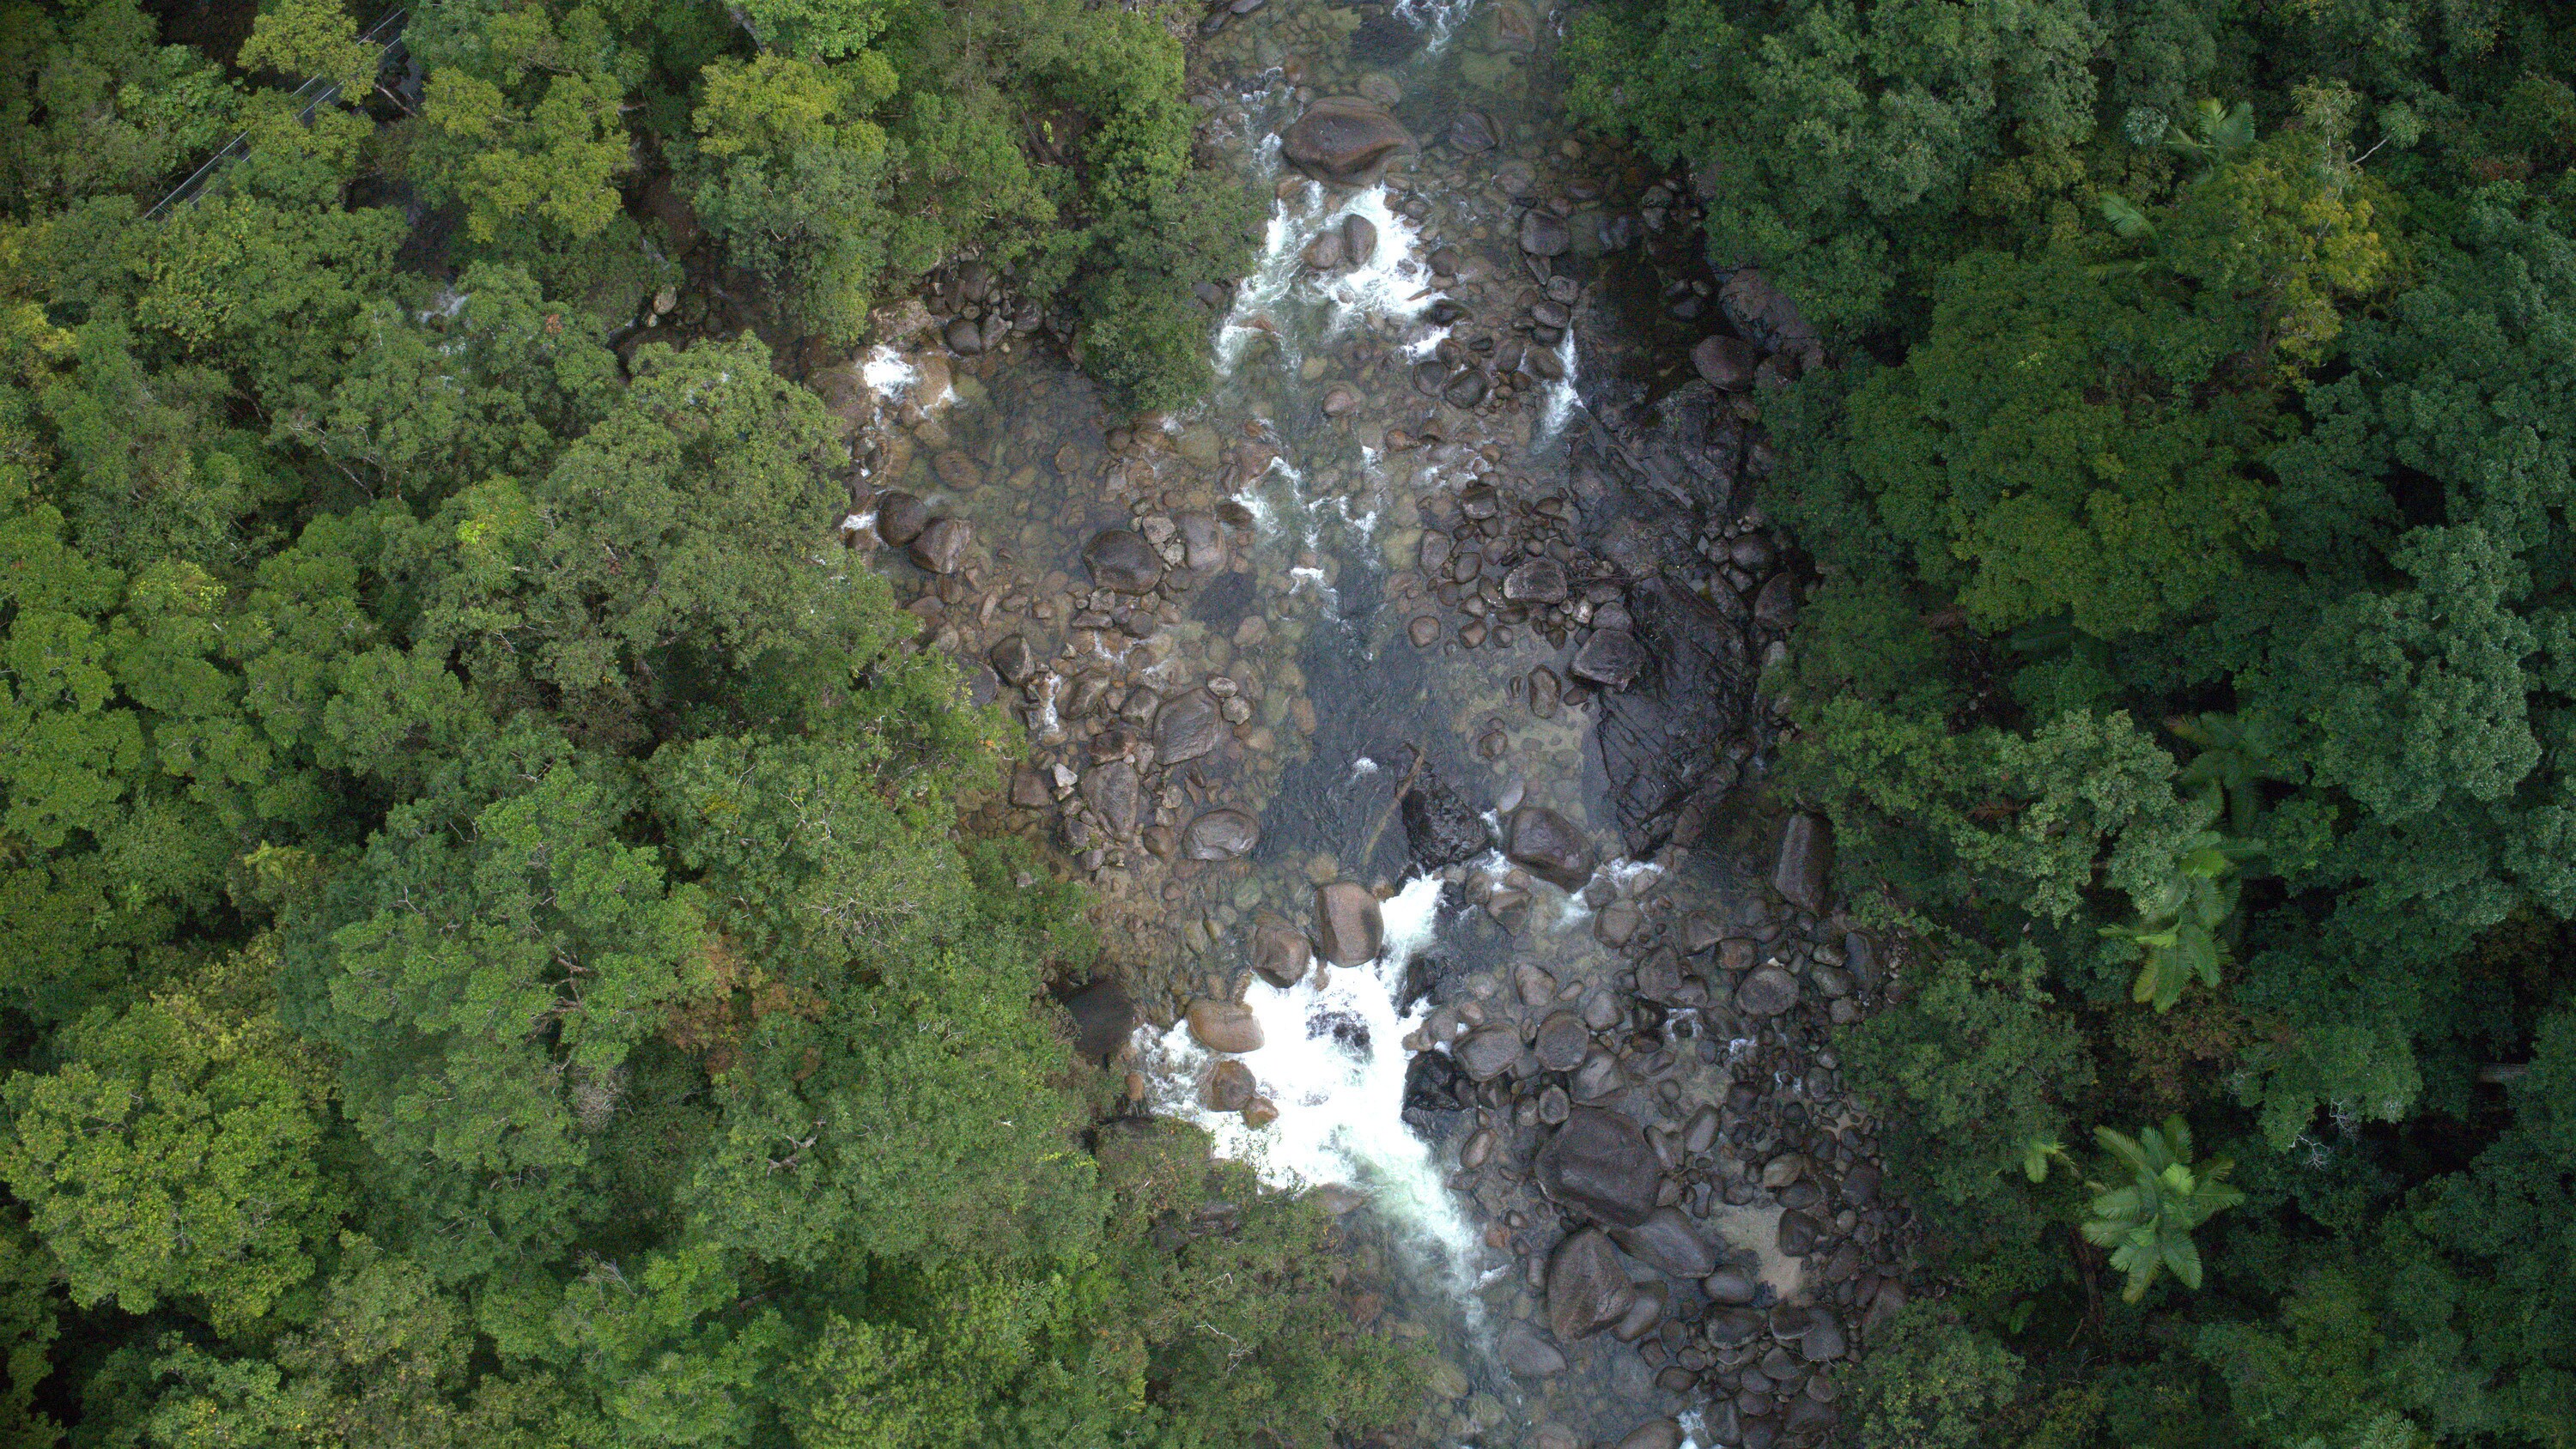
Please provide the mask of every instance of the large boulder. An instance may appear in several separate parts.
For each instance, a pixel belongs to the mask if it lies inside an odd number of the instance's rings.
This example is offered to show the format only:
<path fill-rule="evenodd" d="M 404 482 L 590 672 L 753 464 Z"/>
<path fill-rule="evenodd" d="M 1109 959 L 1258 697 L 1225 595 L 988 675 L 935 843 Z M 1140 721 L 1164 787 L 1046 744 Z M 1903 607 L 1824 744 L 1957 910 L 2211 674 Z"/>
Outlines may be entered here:
<path fill-rule="evenodd" d="M 1061 1003 L 1074 1024 L 1076 1054 L 1087 1060 L 1102 1060 L 1115 1053 L 1135 1027 L 1136 1016 L 1131 1000 L 1117 980 L 1101 978 L 1066 996 Z"/>
<path fill-rule="evenodd" d="M 1635 1290 L 1610 1240 L 1596 1228 L 1574 1233 L 1561 1242 L 1548 1262 L 1546 1305 L 1551 1332 L 1559 1341 L 1570 1344 L 1617 1323 L 1635 1299 Z"/>
<path fill-rule="evenodd" d="M 1497 1337 L 1497 1355 L 1507 1370 L 1519 1377 L 1542 1377 L 1563 1371 L 1568 1364 L 1563 1352 L 1543 1334 L 1529 1324 L 1516 1320 L 1504 1327 Z"/>
<path fill-rule="evenodd" d="M 1312 949 L 1304 933 L 1282 922 L 1272 921 L 1257 926 L 1253 934 L 1251 952 L 1253 970 L 1273 985 L 1284 988 L 1293 986 L 1304 980 L 1312 965 Z"/>
<path fill-rule="evenodd" d="M 1318 887 L 1315 892 L 1313 938 L 1322 957 L 1335 966 L 1354 966 L 1375 959 L 1383 944 L 1383 919 L 1380 904 L 1367 887 L 1356 882 L 1340 881 Z"/>
<path fill-rule="evenodd" d="M 1139 823 L 1143 809 L 1140 777 L 1134 765 L 1124 760 L 1115 760 L 1092 769 L 1082 777 L 1079 788 L 1082 798 L 1096 810 L 1112 833 L 1121 837 L 1131 834 Z"/>
<path fill-rule="evenodd" d="M 1595 737 L 1610 788 L 1612 810 L 1628 856 L 1642 859 L 1670 839 L 1685 807 L 1699 801 L 1712 806 L 1734 778 L 1723 748 L 1743 733 L 1752 698 L 1754 674 L 1742 625 L 1694 592 L 1656 576 L 1631 586 L 1627 597 L 1639 667 L 1628 688 L 1599 695 Z"/>
<path fill-rule="evenodd" d="M 1722 391 L 1742 391 L 1751 388 L 1761 358 L 1758 349 L 1740 338 L 1719 334 L 1704 339 L 1692 349 L 1692 361 L 1700 376 Z"/>
<path fill-rule="evenodd" d="M 1083 553 L 1084 563 L 1096 585 L 1119 593 L 1140 594 L 1153 590 L 1161 581 L 1165 567 L 1160 556 L 1142 536 L 1129 530 L 1114 529 L 1101 531 L 1086 544 Z"/>
<path fill-rule="evenodd" d="M 1633 1227 L 1644 1224 L 1655 1211 L 1660 1182 L 1659 1163 L 1641 1128 L 1622 1113 L 1577 1105 L 1536 1157 L 1536 1174 L 1548 1197 L 1614 1226 Z"/>
<path fill-rule="evenodd" d="M 1185 858 L 1196 861 L 1230 861 L 1248 854 L 1258 842 L 1260 834 L 1258 822 L 1246 812 L 1231 808 L 1219 808 L 1197 817 L 1185 830 L 1182 842 Z"/>
<path fill-rule="evenodd" d="M 1784 827 L 1773 879 L 1774 888 L 1785 898 L 1805 912 L 1820 916 L 1827 914 L 1828 882 L 1833 846 L 1831 826 L 1824 818 L 1805 813 L 1793 814 Z"/>
<path fill-rule="evenodd" d="M 1791 354 L 1807 369 L 1824 366 L 1825 354 L 1821 336 L 1792 300 L 1759 268 L 1743 267 L 1731 274 L 1720 287 L 1719 300 L 1722 309 L 1734 327 L 1769 350 Z"/>
<path fill-rule="evenodd" d="M 1223 1053 L 1246 1053 L 1260 1050 L 1265 1042 L 1264 1032 L 1250 1008 L 1239 1003 L 1212 999 L 1200 999 L 1189 1007 L 1186 1018 L 1191 1035 L 1207 1050 Z"/>
<path fill-rule="evenodd" d="M 1192 689 L 1162 700 L 1155 721 L 1156 761 L 1164 766 L 1176 765 L 1205 756 L 1219 747 L 1227 733 L 1219 701 L 1204 689 Z"/>
<path fill-rule="evenodd" d="M 908 551 L 913 562 L 925 571 L 939 575 L 955 574 L 963 568 L 975 537 L 973 525 L 965 519 L 942 517 L 931 521 L 913 540 Z"/>
<path fill-rule="evenodd" d="M 1313 179 L 1339 185 L 1364 186 L 1376 183 L 1393 157 L 1416 148 L 1412 136 L 1385 106 L 1360 97 L 1338 96 L 1319 98 L 1282 133 L 1282 156 L 1290 166 Z"/>
<path fill-rule="evenodd" d="M 1678 1210 L 1663 1207 L 1652 1212 L 1644 1222 L 1632 1228 L 1613 1228 L 1610 1235 L 1628 1254 L 1674 1277 L 1696 1279 L 1708 1276 L 1717 1269 L 1717 1254 Z"/>
<path fill-rule="evenodd" d="M 1534 805 L 1522 805 L 1507 818 L 1505 853 L 1512 861 L 1566 891 L 1578 890 L 1589 880 L 1598 861 L 1590 841 L 1576 826 L 1554 811 Z"/>
<path fill-rule="evenodd" d="M 1421 868 L 1434 870 L 1475 859 L 1489 848 L 1489 831 L 1481 815 L 1433 772 L 1425 763 L 1401 801 L 1401 813 L 1412 858 Z"/>
<path fill-rule="evenodd" d="M 1472 1082 L 1490 1081 L 1505 1074 L 1519 1058 L 1522 1047 L 1518 1032 L 1510 1026 L 1494 1025 L 1479 1029 L 1460 1041 L 1453 1050 L 1461 1069 Z"/>

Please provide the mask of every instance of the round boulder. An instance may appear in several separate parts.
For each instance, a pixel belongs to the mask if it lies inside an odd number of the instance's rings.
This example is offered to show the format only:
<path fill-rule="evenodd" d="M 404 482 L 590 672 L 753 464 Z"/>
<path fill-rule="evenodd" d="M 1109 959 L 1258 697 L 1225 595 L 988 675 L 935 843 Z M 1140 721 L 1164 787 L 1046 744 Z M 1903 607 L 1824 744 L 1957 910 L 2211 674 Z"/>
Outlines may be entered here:
<path fill-rule="evenodd" d="M 1353 881 L 1340 881 L 1318 887 L 1315 892 L 1313 937 L 1322 956 L 1334 966 L 1354 966 L 1374 959 L 1382 949 L 1384 928 L 1380 904 L 1365 886 Z"/>
<path fill-rule="evenodd" d="M 1525 804 L 1512 812 L 1507 821 L 1505 853 L 1511 860 L 1568 892 L 1581 888 L 1591 877 L 1597 861 L 1591 843 L 1572 823 L 1552 810 Z"/>
<path fill-rule="evenodd" d="M 1190 1006 L 1186 1018 L 1192 1037 L 1210 1051 L 1232 1054 L 1253 1052 L 1263 1048 L 1265 1037 L 1259 1022 L 1250 1009 L 1242 1004 L 1212 999 L 1201 999 Z"/>
<path fill-rule="evenodd" d="M 1183 851 L 1187 858 L 1196 861 L 1230 861 L 1248 854 L 1258 842 L 1260 835 L 1258 822 L 1246 812 L 1230 808 L 1220 808 L 1201 815 L 1191 822 L 1183 836 Z"/>
<path fill-rule="evenodd" d="M 1319 98 L 1282 133 L 1282 157 L 1290 166 L 1313 179 L 1339 185 L 1365 186 L 1376 183 L 1393 157 L 1415 147 L 1411 135 L 1384 105 L 1361 97 L 1339 96 Z"/>
<path fill-rule="evenodd" d="M 1161 582 L 1164 567 L 1162 559 L 1143 537 L 1129 530 L 1112 529 L 1096 534 L 1083 549 L 1083 560 L 1095 584 L 1119 593 L 1138 594 L 1149 592 Z"/>

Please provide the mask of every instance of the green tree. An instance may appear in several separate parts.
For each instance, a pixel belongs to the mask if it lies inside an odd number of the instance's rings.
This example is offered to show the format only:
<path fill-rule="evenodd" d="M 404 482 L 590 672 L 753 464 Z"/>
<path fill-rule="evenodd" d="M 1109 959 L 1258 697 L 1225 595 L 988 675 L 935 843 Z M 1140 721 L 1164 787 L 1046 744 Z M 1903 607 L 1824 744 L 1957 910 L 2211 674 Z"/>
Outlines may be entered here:
<path fill-rule="evenodd" d="M 147 1313 L 166 1297 L 199 1306 L 220 1332 L 239 1332 L 311 1278 L 349 1196 L 328 1172 L 320 1149 L 326 1128 L 327 1077 L 268 1014 L 242 1016 L 191 994 L 168 994 L 118 1013 L 94 1012 L 62 1033 L 65 1061 L 51 1073 L 14 1075 L 0 1091 L 12 1114 L 12 1134 L 0 1148 L 0 1170 L 69 1280 L 73 1300 L 86 1306 L 110 1300 L 128 1312 Z M 264 953 L 233 963 L 227 971 L 255 978 L 270 963 Z"/>

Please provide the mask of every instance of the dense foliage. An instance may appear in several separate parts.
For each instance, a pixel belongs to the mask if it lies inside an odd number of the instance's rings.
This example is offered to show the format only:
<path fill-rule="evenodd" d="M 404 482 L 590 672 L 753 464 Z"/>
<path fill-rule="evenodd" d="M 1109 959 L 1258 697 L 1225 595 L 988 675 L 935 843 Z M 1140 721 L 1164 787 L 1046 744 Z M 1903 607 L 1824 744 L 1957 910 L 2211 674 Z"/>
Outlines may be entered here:
<path fill-rule="evenodd" d="M 617 192 L 640 151 L 661 146 L 741 265 L 774 269 L 821 331 L 855 323 L 875 287 L 969 247 L 1114 281 L 1117 307 L 1153 307 L 1196 262 L 1155 209 L 1189 204 L 1177 54 L 1153 13 L 1054 5 L 437 6 L 413 22 L 428 91 L 416 121 L 326 107 L 300 125 L 283 96 L 156 37 L 130 0 L 0 11 L 0 206 L 0 1318 L 0 1443 L 114 1445 L 1309 1445 L 1409 1408 L 1394 1344 L 1349 1326 L 1321 1211 L 1210 1165 L 1201 1138 L 1105 1118 L 1111 1087 L 1071 1056 L 1046 988 L 1091 966 L 1077 900 L 1036 862 L 960 832 L 958 793 L 993 779 L 1007 733 L 828 530 L 847 502 L 837 424 L 751 334 L 612 352 L 596 312 L 669 265 Z M 292 0 L 260 17 L 242 64 L 363 81 L 375 64 L 338 8 Z M 253 143 L 205 199 L 145 224 L 137 207 L 237 123 Z M 1016 128 L 1041 103 L 1095 128 L 1086 183 L 1031 158 Z M 449 208 L 457 253 L 430 255 L 389 185 Z"/>
<path fill-rule="evenodd" d="M 1933 1225 L 1928 1274 L 1947 1294 L 1890 1324 L 1855 1396 L 1865 1445 L 2195 1445 L 2330 1449 L 2576 1443 L 2576 1305 L 2567 1271 L 2576 1170 L 2576 818 L 2567 750 L 2576 745 L 2576 175 L 2576 28 L 2555 4 L 2421 0 L 2047 0 L 2002 4 L 1616 0 L 1574 26 L 1580 107 L 1693 175 L 1710 199 L 1712 262 L 1765 264 L 1835 339 L 1835 363 L 1764 403 L 1787 460 L 1760 500 L 1812 555 L 1818 581 L 1770 695 L 1791 719 L 1788 789 L 1832 818 L 1858 909 L 1901 941 L 1903 998 L 1846 1044 L 1909 1198 Z"/>

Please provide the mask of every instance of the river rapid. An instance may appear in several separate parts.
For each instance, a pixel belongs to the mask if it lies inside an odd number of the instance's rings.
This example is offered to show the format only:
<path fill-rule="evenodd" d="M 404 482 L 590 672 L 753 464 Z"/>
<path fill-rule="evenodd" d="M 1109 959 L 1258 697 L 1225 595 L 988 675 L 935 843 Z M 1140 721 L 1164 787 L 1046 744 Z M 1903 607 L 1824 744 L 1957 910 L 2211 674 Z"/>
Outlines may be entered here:
<path fill-rule="evenodd" d="M 1903 1302 L 1904 1215 L 1878 1203 L 1871 1123 L 1843 1094 L 1832 1036 L 1882 999 L 1881 952 L 1836 909 L 1822 822 L 1780 815 L 1763 791 L 1775 714 L 1761 691 L 1803 589 L 1760 516 L 1762 385 L 1826 358 L 1758 274 L 1714 275 L 1701 255 L 1686 184 L 1562 123 L 1554 18 L 1525 0 L 1272 1 L 1209 14 L 1192 76 L 1206 144 L 1272 203 L 1257 269 L 1230 289 L 1206 288 L 1218 389 L 1186 414 L 1114 420 L 1004 275 L 970 262 L 944 273 L 897 339 L 809 378 L 851 430 L 857 463 L 843 542 L 873 556 L 938 647 L 1026 726 L 1030 757 L 977 824 L 1040 838 L 1093 887 L 1110 961 L 1063 992 L 1086 1051 L 1125 1075 L 1130 1112 L 1191 1120 L 1278 1185 L 1317 1193 L 1340 1218 L 1353 1318 L 1438 1350 L 1415 1442 L 1564 1449 L 1821 1443 L 1868 1327 Z"/>

